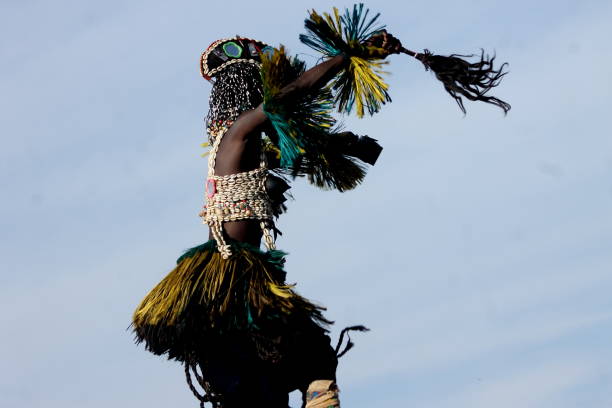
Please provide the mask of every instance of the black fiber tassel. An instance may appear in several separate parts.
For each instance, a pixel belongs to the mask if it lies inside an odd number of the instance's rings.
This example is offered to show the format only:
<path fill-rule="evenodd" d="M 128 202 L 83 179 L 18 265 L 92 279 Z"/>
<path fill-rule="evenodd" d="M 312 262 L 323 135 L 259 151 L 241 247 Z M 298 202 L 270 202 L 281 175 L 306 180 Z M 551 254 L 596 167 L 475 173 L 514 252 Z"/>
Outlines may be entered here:
<path fill-rule="evenodd" d="M 271 174 L 269 174 L 265 182 L 265 188 L 270 200 L 274 216 L 277 217 L 282 214 L 287 210 L 285 203 L 287 201 L 288 191 L 290 187 L 286 180 L 281 177 Z"/>
<path fill-rule="evenodd" d="M 311 183 L 323 189 L 335 189 L 341 192 L 353 189 L 364 179 L 366 172 L 366 167 L 364 163 L 374 165 L 383 148 L 373 139 L 367 136 L 359 136 L 349 132 L 340 132 L 332 131 L 319 137 L 319 145 L 313 150 L 314 154 L 307 151 L 298 157 L 291 169 L 291 176 L 295 177 L 306 175 Z"/>
<path fill-rule="evenodd" d="M 366 332 L 370 330 L 370 329 L 362 325 L 353 326 L 347 327 L 342 330 L 335 350 L 337 358 L 341 357 L 354 347 L 354 343 L 351 341 L 349 333 L 351 331 L 355 331 Z M 342 345 L 344 340 L 345 334 L 348 340 L 346 345 L 342 351 L 340 351 Z"/>
<path fill-rule="evenodd" d="M 383 148 L 378 144 L 376 139 L 371 138 L 367 136 L 360 136 L 350 132 L 341 132 L 336 134 L 334 138 L 331 138 L 329 143 L 336 149 L 343 152 L 343 154 L 357 158 L 370 165 L 375 165 L 376 162 Z"/>
<path fill-rule="evenodd" d="M 503 110 L 505 115 L 511 109 L 511 105 L 496 97 L 486 95 L 490 90 L 498 85 L 503 77 L 508 73 L 504 71 L 508 64 L 504 63 L 496 70 L 493 65 L 496 57 L 490 57 L 481 50 L 480 61 L 470 62 L 459 57 L 468 58 L 475 56 L 454 54 L 447 56 L 435 55 L 425 48 L 424 53 L 418 53 L 402 48 L 401 52 L 408 54 L 422 62 L 426 69 L 434 72 L 437 79 L 442 82 L 446 91 L 453 97 L 464 114 L 466 113 L 462 98 L 463 97 L 473 101 L 482 101 L 497 106 Z"/>

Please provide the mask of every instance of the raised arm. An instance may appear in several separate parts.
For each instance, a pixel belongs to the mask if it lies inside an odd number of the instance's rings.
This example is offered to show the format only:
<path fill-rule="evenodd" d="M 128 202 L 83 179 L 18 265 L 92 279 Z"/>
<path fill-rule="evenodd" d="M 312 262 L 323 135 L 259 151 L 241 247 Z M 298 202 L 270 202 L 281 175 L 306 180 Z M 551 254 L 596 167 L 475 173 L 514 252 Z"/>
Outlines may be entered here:
<path fill-rule="evenodd" d="M 252 169 L 258 166 L 258 137 L 268 120 L 263 108 L 263 103 L 256 108 L 242 113 L 226 133 L 223 138 L 217 154 L 218 159 L 215 168 L 216 174 L 221 175 L 231 174 Z M 338 55 L 323 62 L 308 70 L 296 80 L 283 88 L 278 96 L 280 100 L 289 99 L 300 93 L 305 93 L 323 87 L 341 70 L 348 59 L 342 55 Z"/>
<path fill-rule="evenodd" d="M 230 174 L 255 168 L 258 163 L 258 150 L 249 146 L 251 144 L 258 145 L 251 140 L 256 140 L 268 120 L 262 103 L 257 108 L 242 113 L 224 136 L 218 154 L 221 159 L 217 161 L 216 173 L 220 175 Z M 297 79 L 283 88 L 276 97 L 280 102 L 286 100 L 290 103 L 291 99 L 300 94 L 309 92 L 323 87 L 339 73 L 351 61 L 344 53 L 330 58 L 308 70 Z M 371 37 L 367 42 L 368 45 L 374 45 L 384 52 L 378 57 L 383 58 L 398 51 L 401 47 L 400 41 L 387 32 L 383 31 Z"/>
<path fill-rule="evenodd" d="M 282 100 L 291 98 L 298 94 L 307 92 L 324 87 L 344 66 L 348 62 L 348 58 L 344 54 L 340 54 L 325 61 L 308 70 L 293 82 L 283 88 L 278 96 Z"/>
<path fill-rule="evenodd" d="M 323 62 L 308 70 L 296 80 L 282 89 L 278 97 L 281 99 L 289 99 L 299 93 L 304 93 L 321 88 L 327 84 L 343 67 L 347 60 L 344 55 L 339 55 Z M 243 113 L 233 125 L 225 136 L 225 137 L 243 140 L 247 138 L 253 132 L 262 126 L 268 120 L 264 112 L 262 103 L 257 108 Z"/>

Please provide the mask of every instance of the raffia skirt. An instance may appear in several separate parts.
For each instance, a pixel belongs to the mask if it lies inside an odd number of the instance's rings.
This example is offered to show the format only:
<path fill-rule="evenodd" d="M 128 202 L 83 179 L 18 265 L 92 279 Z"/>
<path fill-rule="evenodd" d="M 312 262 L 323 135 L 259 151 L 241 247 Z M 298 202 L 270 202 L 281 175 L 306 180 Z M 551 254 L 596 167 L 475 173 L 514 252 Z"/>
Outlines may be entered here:
<path fill-rule="evenodd" d="M 285 253 L 275 250 L 265 252 L 248 244 L 236 242 L 231 242 L 233 255 L 224 260 L 217 250 L 216 242 L 212 240 L 187 251 L 177 261 L 177 266 L 156 286 L 148 293 L 134 312 L 132 325 L 138 342 L 143 342 L 148 350 L 156 354 L 187 363 L 195 361 L 204 363 L 210 358 L 218 359 L 224 344 L 238 339 L 251 345 L 259 359 L 273 362 L 281 360 L 296 338 L 318 337 L 325 336 L 327 325 L 331 323 L 322 316 L 323 308 L 298 295 L 285 281 L 286 274 L 283 268 Z"/>

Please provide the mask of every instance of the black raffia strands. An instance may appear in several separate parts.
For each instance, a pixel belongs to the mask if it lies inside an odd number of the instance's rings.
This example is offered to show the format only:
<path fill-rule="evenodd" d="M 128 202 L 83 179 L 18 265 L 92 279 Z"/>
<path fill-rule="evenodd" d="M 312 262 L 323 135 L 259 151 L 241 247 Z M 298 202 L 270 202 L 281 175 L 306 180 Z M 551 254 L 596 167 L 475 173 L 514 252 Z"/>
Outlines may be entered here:
<path fill-rule="evenodd" d="M 490 57 L 481 50 L 480 61 L 470 62 L 459 57 L 468 58 L 475 56 L 455 54 L 447 56 L 435 55 L 425 48 L 424 53 L 416 53 L 402 48 L 402 52 L 413 56 L 424 64 L 425 68 L 434 72 L 437 79 L 442 82 L 446 91 L 454 98 L 462 112 L 466 112 L 462 96 L 472 101 L 482 101 L 497 106 L 503 110 L 505 115 L 511 108 L 510 104 L 496 97 L 486 95 L 490 90 L 498 85 L 503 77 L 508 73 L 503 70 L 509 65 L 505 62 L 496 70 L 493 65 L 496 57 Z"/>

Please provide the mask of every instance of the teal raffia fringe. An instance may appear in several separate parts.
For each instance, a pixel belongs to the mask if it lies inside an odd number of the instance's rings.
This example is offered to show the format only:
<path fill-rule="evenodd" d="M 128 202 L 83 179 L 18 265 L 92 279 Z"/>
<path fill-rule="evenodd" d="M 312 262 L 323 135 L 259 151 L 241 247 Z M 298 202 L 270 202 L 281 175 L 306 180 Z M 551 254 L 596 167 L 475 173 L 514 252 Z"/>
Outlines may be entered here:
<path fill-rule="evenodd" d="M 333 96 L 328 88 L 298 94 L 285 88 L 305 71 L 305 63 L 295 58 L 289 58 L 286 53 L 282 45 L 279 50 L 262 56 L 262 77 L 264 88 L 264 110 L 271 122 L 274 132 L 268 135 L 266 145 L 269 167 L 279 168 L 293 177 L 306 176 L 309 182 L 323 189 L 335 189 L 342 192 L 355 188 L 364 178 L 366 173 L 366 163 L 373 165 L 381 149 L 374 139 L 359 137 L 349 132 L 342 132 L 331 114 L 333 107 Z"/>
<path fill-rule="evenodd" d="M 387 62 L 382 59 L 388 54 L 384 49 L 366 44 L 367 40 L 383 30 L 385 26 L 378 24 L 379 14 L 369 16 L 369 9 L 364 8 L 364 4 L 355 4 L 352 9 L 346 9 L 342 16 L 336 7 L 331 14 L 327 13 L 320 15 L 313 9 L 305 22 L 306 34 L 300 35 L 300 40 L 306 45 L 328 57 L 340 54 L 346 54 L 350 59 L 350 64 L 339 73 L 331 85 L 334 95 L 334 100 L 339 112 L 350 113 L 354 108 L 359 118 L 364 115 L 365 109 L 371 115 L 379 111 L 382 104 L 392 101 L 387 91 L 388 86 L 381 77 L 386 72 L 381 69 Z"/>
<path fill-rule="evenodd" d="M 338 55 L 342 53 L 363 57 L 372 57 L 376 56 L 374 47 L 367 47 L 361 44 L 371 37 L 385 29 L 385 25 L 378 24 L 379 13 L 369 18 L 369 9 L 364 9 L 364 5 L 360 3 L 353 6 L 352 10 L 347 8 L 341 17 L 338 9 L 334 8 L 334 16 L 325 13 L 322 17 L 313 10 L 305 21 L 306 34 L 301 34 L 299 38 L 304 44 L 329 57 Z"/>
<path fill-rule="evenodd" d="M 279 50 L 262 55 L 262 79 L 264 91 L 264 110 L 276 132 L 275 144 L 279 151 L 281 168 L 291 168 L 299 156 L 306 151 L 316 150 L 321 141 L 335 124 L 335 119 L 330 115 L 333 108 L 333 99 L 331 93 L 325 89 L 299 94 L 283 92 L 283 88 L 298 78 L 305 70 L 305 63 L 296 58 L 288 58 L 282 45 Z"/>

